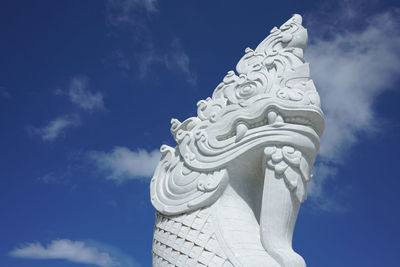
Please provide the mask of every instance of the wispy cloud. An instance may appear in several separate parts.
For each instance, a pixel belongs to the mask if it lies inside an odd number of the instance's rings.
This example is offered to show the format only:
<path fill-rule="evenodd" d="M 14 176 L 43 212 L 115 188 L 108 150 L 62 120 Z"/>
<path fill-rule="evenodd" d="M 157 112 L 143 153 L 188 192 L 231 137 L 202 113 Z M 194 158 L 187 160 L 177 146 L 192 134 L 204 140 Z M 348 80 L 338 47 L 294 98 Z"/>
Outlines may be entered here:
<path fill-rule="evenodd" d="M 0 97 L 7 98 L 11 98 L 11 94 L 8 92 L 7 88 L 6 88 L 2 86 L 0 86 Z"/>
<path fill-rule="evenodd" d="M 49 172 L 44 175 L 37 178 L 36 181 L 41 183 L 50 184 L 55 184 L 66 185 L 70 184 L 70 180 L 68 178 L 65 174 L 58 174 L 54 172 Z"/>
<path fill-rule="evenodd" d="M 197 81 L 196 74 L 191 70 L 190 65 L 190 61 L 189 57 L 186 53 L 180 40 L 175 38 L 172 43 L 171 48 L 169 53 L 165 55 L 164 60 L 166 67 L 171 71 L 179 72 L 184 75 L 187 82 L 192 85 L 196 85 Z"/>
<path fill-rule="evenodd" d="M 37 128 L 33 127 L 29 128 L 29 132 L 33 134 L 38 135 L 42 138 L 43 141 L 53 141 L 57 138 L 63 135 L 68 128 L 71 128 L 76 127 L 80 125 L 80 118 L 79 116 L 75 114 L 76 115 L 70 115 L 59 117 L 51 121 L 46 125 L 40 128 Z"/>
<path fill-rule="evenodd" d="M 89 89 L 89 79 L 85 76 L 78 76 L 71 78 L 70 83 L 66 91 L 59 89 L 55 90 L 57 95 L 64 95 L 68 96 L 69 100 L 78 107 L 86 111 L 91 111 L 105 109 L 104 105 L 103 96 L 101 92 L 91 92 Z"/>
<path fill-rule="evenodd" d="M 90 111 L 97 109 L 104 109 L 103 96 L 100 92 L 91 93 L 88 89 L 88 79 L 85 77 L 76 77 L 71 80 L 68 94 L 71 102 L 75 104 L 81 108 L 85 110 Z"/>
<path fill-rule="evenodd" d="M 130 61 L 128 56 L 125 54 L 123 50 L 119 49 L 112 51 L 111 56 L 107 59 L 104 61 L 107 62 L 107 60 L 111 60 L 117 67 L 125 71 L 127 71 L 131 70 L 131 61 Z"/>
<path fill-rule="evenodd" d="M 316 167 L 315 178 L 311 185 L 310 195 L 320 199 L 324 189 L 323 184 L 329 179 L 334 179 L 338 164 L 345 164 L 346 155 L 360 138 L 361 134 L 373 134 L 379 131 L 380 122 L 379 115 L 374 112 L 374 103 L 378 96 L 391 89 L 398 79 L 400 72 L 400 54 L 398 49 L 400 45 L 400 29 L 399 10 L 394 10 L 371 16 L 367 20 L 362 18 L 359 10 L 346 6 L 348 10 L 341 15 L 342 23 L 326 21 L 327 27 L 321 21 L 316 25 L 311 24 L 310 32 L 320 33 L 322 37 L 311 35 L 311 41 L 306 56 L 311 65 L 311 74 L 316 84 L 321 97 L 322 106 L 326 116 L 326 129 L 322 138 L 319 159 L 319 163 Z M 342 22 L 346 21 L 350 26 L 355 19 L 357 23 L 364 22 L 360 27 L 346 27 Z M 327 36 L 322 36 L 322 32 L 327 33 Z"/>
<path fill-rule="evenodd" d="M 117 183 L 123 182 L 129 179 L 133 179 L 151 177 L 161 156 L 158 150 L 148 151 L 141 149 L 132 152 L 129 148 L 123 147 L 116 147 L 110 152 L 92 151 L 88 153 L 89 160 L 93 162 L 99 170 L 106 172 L 107 178 L 116 182 Z"/>
<path fill-rule="evenodd" d="M 105 110 L 103 96 L 100 92 L 91 92 L 88 88 L 89 83 L 87 77 L 83 76 L 76 76 L 71 79 L 68 88 L 65 90 L 59 89 L 55 90 L 55 94 L 58 95 L 67 96 L 70 102 L 80 109 L 86 112 L 92 112 L 96 110 Z M 52 141 L 65 134 L 66 130 L 81 125 L 81 118 L 82 112 L 76 109 L 74 113 L 70 113 L 66 115 L 60 116 L 52 120 L 42 127 L 28 127 L 28 132 L 31 134 L 37 135 L 41 137 L 43 141 Z"/>
<path fill-rule="evenodd" d="M 76 263 L 88 264 L 103 267 L 110 267 L 121 266 L 120 262 L 116 259 L 112 258 L 108 252 L 99 250 L 97 247 L 89 246 L 81 241 L 74 241 L 67 239 L 60 239 L 58 240 L 54 240 L 46 246 L 43 246 L 39 243 L 29 243 L 21 246 L 11 251 L 9 255 L 13 257 L 31 259 L 61 259 Z"/>
<path fill-rule="evenodd" d="M 113 52 L 112 57 L 116 64 L 125 71 L 131 69 L 131 66 L 135 67 L 140 78 L 148 78 L 149 76 L 154 77 L 154 71 L 159 69 L 161 65 L 165 70 L 182 75 L 187 83 L 193 86 L 198 82 L 195 73 L 190 65 L 190 58 L 179 38 L 172 38 L 171 46 L 160 47 L 153 39 L 152 31 L 149 25 L 149 20 L 158 13 L 159 9 L 157 8 L 158 4 L 156 0 L 107 0 L 107 15 L 109 23 L 115 28 L 112 29 L 118 29 L 117 33 L 133 38 L 132 43 L 135 48 L 133 53 L 128 49 L 123 49 L 119 48 Z M 165 40 L 161 43 L 165 46 Z"/>
<path fill-rule="evenodd" d="M 108 20 L 112 25 L 129 24 L 137 26 L 138 23 L 142 23 L 142 19 L 140 15 L 144 12 L 148 14 L 154 13 L 158 11 L 157 4 L 158 6 L 157 0 L 107 0 L 106 6 L 107 8 Z"/>
<path fill-rule="evenodd" d="M 154 71 L 153 67 L 157 66 L 158 67 L 162 66 L 169 71 L 176 74 L 183 75 L 183 76 L 187 83 L 193 86 L 197 85 L 197 75 L 192 69 L 190 65 L 190 59 L 184 48 L 179 38 L 175 38 L 171 43 L 166 53 L 161 53 L 157 51 L 152 44 L 148 44 L 146 50 L 142 53 L 136 55 L 135 57 L 140 78 L 145 78 L 150 75 L 154 75 L 153 70 Z"/>
<path fill-rule="evenodd" d="M 141 53 L 136 53 L 134 56 L 134 66 L 136 66 L 138 71 L 139 77 L 143 79 L 149 76 L 151 73 L 155 65 L 159 66 L 160 65 L 164 65 L 165 63 L 163 59 L 163 56 L 156 51 L 153 45 L 154 44 L 149 43 L 148 45 L 147 43 L 147 48 Z"/>

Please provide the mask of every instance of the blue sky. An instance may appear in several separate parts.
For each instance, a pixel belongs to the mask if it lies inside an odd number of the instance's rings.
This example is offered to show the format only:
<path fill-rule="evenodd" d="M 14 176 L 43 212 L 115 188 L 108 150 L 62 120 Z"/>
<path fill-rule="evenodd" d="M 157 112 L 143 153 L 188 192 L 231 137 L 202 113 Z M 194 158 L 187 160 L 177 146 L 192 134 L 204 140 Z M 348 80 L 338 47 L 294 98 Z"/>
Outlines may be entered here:
<path fill-rule="evenodd" d="M 0 120 L 2 127 L 0 142 L 0 266 L 11 267 L 82 266 L 121 267 L 150 266 L 154 211 L 149 200 L 149 180 L 159 157 L 158 148 L 163 144 L 175 145 L 169 131 L 171 117 L 182 119 L 196 115 L 196 102 L 209 96 L 228 70 L 233 69 L 247 47 L 255 48 L 273 26 L 279 26 L 294 13 L 302 13 L 304 26 L 308 28 L 310 43 L 305 57 L 311 64 L 311 75 L 320 93 L 327 124 L 307 201 L 302 207 L 294 234 L 294 247 L 306 260 L 309 266 L 397 266 L 400 247 L 399 181 L 400 121 L 398 106 L 400 99 L 400 34 L 399 5 L 394 1 L 266 1 L 160 1 L 154 0 L 42 1 L 0 1 Z"/>

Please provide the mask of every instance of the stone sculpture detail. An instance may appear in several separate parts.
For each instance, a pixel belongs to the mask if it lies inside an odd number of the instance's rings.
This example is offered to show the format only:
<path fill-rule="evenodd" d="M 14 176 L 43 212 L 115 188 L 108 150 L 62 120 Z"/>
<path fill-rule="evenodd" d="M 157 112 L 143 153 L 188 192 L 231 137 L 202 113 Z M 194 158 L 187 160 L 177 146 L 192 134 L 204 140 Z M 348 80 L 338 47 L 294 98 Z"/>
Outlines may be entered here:
<path fill-rule="evenodd" d="M 151 202 L 157 210 L 153 244 L 153 266 L 306 266 L 303 258 L 292 250 L 292 236 L 300 205 L 306 198 L 306 186 L 311 178 L 311 171 L 319 146 L 319 140 L 324 128 L 324 120 L 320 105 L 319 96 L 309 74 L 309 67 L 302 57 L 307 41 L 307 31 L 301 25 L 302 19 L 300 15 L 295 15 L 279 28 L 273 28 L 270 35 L 254 50 L 248 48 L 236 66 L 237 74 L 230 70 L 209 99 L 198 101 L 198 115 L 181 122 L 172 118 L 171 132 L 178 145 L 174 148 L 164 145 L 160 149 L 162 156 L 151 183 Z"/>

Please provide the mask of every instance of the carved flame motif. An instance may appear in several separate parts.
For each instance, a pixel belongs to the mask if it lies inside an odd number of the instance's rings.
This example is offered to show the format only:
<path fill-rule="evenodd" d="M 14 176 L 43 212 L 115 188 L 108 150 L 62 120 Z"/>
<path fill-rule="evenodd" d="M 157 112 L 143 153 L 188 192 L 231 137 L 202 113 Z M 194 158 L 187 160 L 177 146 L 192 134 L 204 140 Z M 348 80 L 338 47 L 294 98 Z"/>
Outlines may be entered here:
<path fill-rule="evenodd" d="M 280 148 L 274 146 L 266 147 L 264 151 L 266 164 L 276 172 L 278 178 L 283 177 L 289 189 L 294 192 L 299 202 L 303 202 L 306 198 L 307 193 L 306 190 L 306 183 L 311 180 L 311 176 L 308 163 L 300 151 L 290 146 L 284 146 Z"/>
<path fill-rule="evenodd" d="M 174 148 L 163 145 L 160 149 L 162 156 L 151 182 L 151 200 L 158 213 L 153 248 L 153 263 L 157 266 L 175 265 L 180 266 L 197 266 L 201 264 L 213 266 L 263 266 L 267 262 L 269 266 L 305 266 L 304 260 L 291 249 L 291 239 L 300 203 L 306 199 L 306 186 L 311 178 L 311 171 L 319 146 L 319 140 L 324 128 L 324 120 L 319 97 L 309 72 L 309 64 L 302 58 L 307 42 L 307 30 L 301 26 L 302 19 L 300 15 L 295 15 L 279 28 L 273 28 L 268 37 L 261 42 L 255 50 L 246 47 L 245 53 L 236 66 L 236 72 L 229 71 L 214 91 L 212 96 L 198 102 L 197 117 L 191 117 L 182 122 L 171 119 L 171 132 L 178 145 Z M 231 240 L 229 233 L 224 236 L 224 227 L 218 226 L 218 222 L 230 223 L 233 219 L 236 233 L 242 233 L 239 240 Z M 253 245 L 256 258 L 250 261 L 241 256 L 240 242 Z M 223 253 L 217 254 L 218 248 L 207 248 L 205 241 L 221 245 Z M 207 211 L 206 217 L 196 217 L 199 210 Z M 207 222 L 213 226 L 206 231 L 201 227 Z M 201 233 L 208 235 L 202 239 L 194 238 Z M 195 220 L 186 223 L 180 216 Z M 232 217 L 242 213 L 240 221 Z M 253 225 L 249 231 L 242 230 Z M 263 248 L 265 253 L 257 254 Z"/>

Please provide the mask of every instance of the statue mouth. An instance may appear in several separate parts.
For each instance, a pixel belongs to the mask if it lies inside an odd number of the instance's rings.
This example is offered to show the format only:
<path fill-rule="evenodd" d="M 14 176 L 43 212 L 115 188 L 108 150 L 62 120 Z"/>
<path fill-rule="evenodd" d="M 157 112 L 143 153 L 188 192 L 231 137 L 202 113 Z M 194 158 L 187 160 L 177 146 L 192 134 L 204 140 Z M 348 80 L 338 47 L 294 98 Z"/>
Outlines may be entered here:
<path fill-rule="evenodd" d="M 280 112 L 277 108 L 269 108 L 263 113 L 259 116 L 253 119 L 239 118 L 234 122 L 233 126 L 229 132 L 216 136 L 217 141 L 223 141 L 234 138 L 234 142 L 240 142 L 245 136 L 250 135 L 257 132 L 261 130 L 268 130 L 272 128 L 276 128 L 281 126 L 285 123 L 292 124 L 307 126 L 314 129 L 312 121 L 305 117 L 302 117 L 297 114 L 294 116 L 289 116 L 283 117 Z"/>

